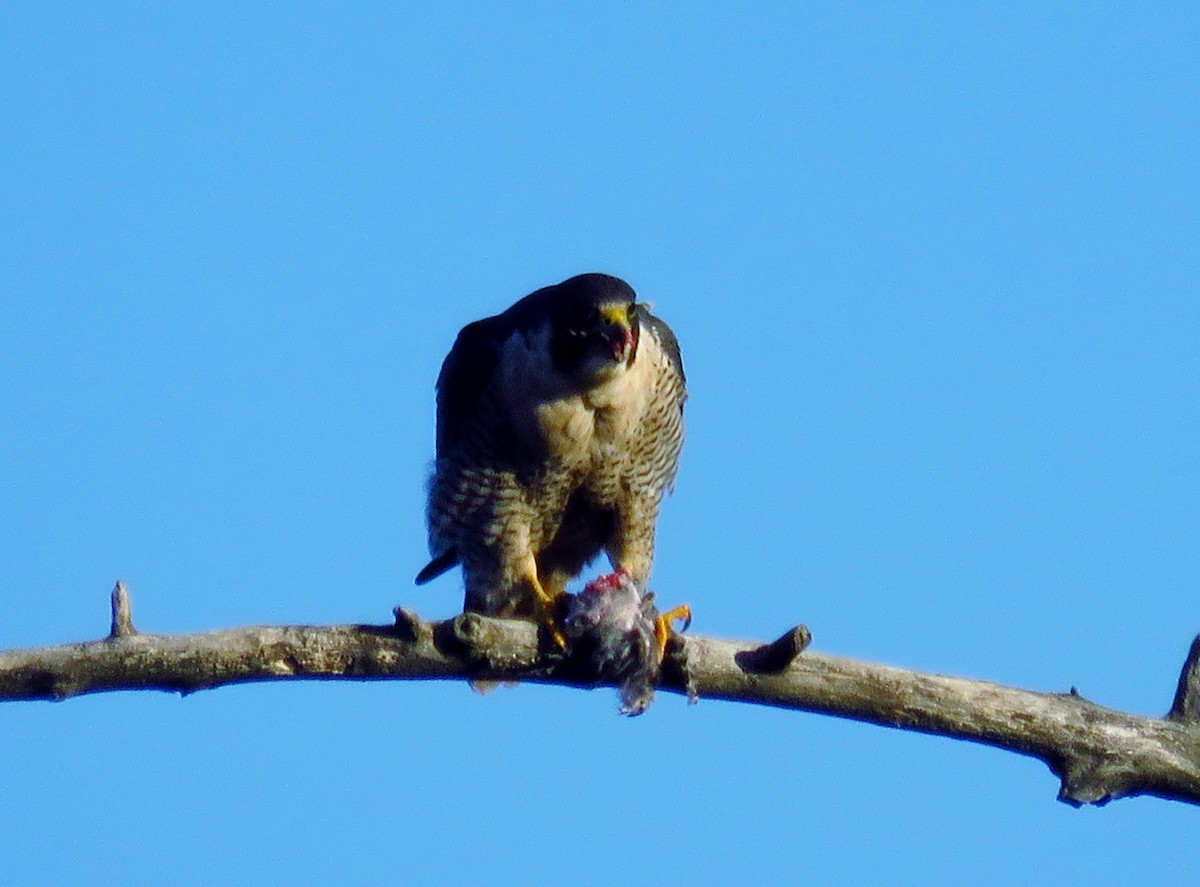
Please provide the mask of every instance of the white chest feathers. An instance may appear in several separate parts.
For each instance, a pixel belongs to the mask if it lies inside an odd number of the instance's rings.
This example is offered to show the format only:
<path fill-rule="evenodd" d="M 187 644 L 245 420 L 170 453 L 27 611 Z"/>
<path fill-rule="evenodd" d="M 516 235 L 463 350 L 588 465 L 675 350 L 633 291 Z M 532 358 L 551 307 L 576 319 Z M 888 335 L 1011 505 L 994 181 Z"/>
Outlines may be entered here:
<path fill-rule="evenodd" d="M 552 364 L 547 343 L 535 334 L 528 340 L 517 333 L 505 344 L 501 361 L 500 387 L 515 434 L 528 445 L 561 464 L 577 465 L 618 460 L 638 434 L 644 417 L 655 393 L 657 378 L 667 360 L 653 337 L 644 330 L 633 364 L 614 363 L 601 369 L 588 389 L 579 392 Z"/>

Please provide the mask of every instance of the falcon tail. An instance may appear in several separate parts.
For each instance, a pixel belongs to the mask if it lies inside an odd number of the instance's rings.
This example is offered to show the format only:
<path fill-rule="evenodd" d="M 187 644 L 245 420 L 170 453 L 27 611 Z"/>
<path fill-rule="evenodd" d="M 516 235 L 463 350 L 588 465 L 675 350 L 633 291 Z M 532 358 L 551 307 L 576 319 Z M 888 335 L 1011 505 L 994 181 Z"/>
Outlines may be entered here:
<path fill-rule="evenodd" d="M 452 548 L 436 557 L 419 572 L 415 579 L 415 584 L 423 585 L 459 564 L 460 560 L 456 549 Z"/>

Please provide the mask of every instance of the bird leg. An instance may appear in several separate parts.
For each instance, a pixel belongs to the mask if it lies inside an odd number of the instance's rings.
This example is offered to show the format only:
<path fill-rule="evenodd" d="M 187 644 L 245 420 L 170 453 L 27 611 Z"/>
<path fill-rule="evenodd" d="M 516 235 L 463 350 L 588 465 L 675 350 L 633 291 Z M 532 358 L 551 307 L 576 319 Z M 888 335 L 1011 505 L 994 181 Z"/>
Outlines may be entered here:
<path fill-rule="evenodd" d="M 546 590 L 539 579 L 536 570 L 527 578 L 537 597 L 538 607 L 541 624 L 546 628 L 553 643 L 558 650 L 565 650 L 567 646 L 567 639 L 560 626 L 558 618 L 559 603 L 565 593 L 562 589 L 556 589 L 552 592 Z"/>
<path fill-rule="evenodd" d="M 677 620 L 683 623 L 682 630 L 686 630 L 691 624 L 692 614 L 690 608 L 687 604 L 682 604 L 665 613 L 658 615 L 655 620 L 655 638 L 658 646 L 660 657 L 665 654 L 665 648 L 670 637 L 673 633 L 672 622 Z"/>

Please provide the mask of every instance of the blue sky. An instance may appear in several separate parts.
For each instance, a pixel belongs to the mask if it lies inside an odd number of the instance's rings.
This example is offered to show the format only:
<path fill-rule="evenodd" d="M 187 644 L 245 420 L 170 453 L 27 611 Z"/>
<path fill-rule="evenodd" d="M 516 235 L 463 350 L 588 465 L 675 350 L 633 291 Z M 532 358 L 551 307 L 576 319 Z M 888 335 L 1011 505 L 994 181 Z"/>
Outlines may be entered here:
<path fill-rule="evenodd" d="M 802 620 L 823 651 L 1051 691 L 1068 689 L 1139 714 L 1164 712 L 1200 614 L 1199 356 L 1200 108 L 1196 10 L 1188 5 L 999 4 L 821 5 L 116 4 L 9 4 L 0 15 L 0 201 L 6 222 L 0 244 L 0 647 L 35 646 L 103 635 L 112 581 L 127 579 L 143 630 L 179 632 L 255 623 L 383 622 L 400 602 L 432 618 L 452 615 L 462 598 L 456 575 L 416 589 L 411 578 L 424 563 L 423 485 L 433 447 L 433 378 L 458 328 L 542 285 L 591 269 L 625 276 L 678 332 L 692 389 L 678 492 L 664 507 L 654 585 L 664 602 L 690 601 L 697 633 L 765 639 Z M 527 686 L 479 697 L 460 684 L 332 684 L 238 687 L 190 696 L 115 694 L 0 710 L 0 855 L 12 882 L 227 883 L 440 880 L 490 883 L 731 882 L 799 875 L 816 884 L 1196 883 L 1195 808 L 1144 798 L 1078 812 L 1054 801 L 1057 783 L 1040 763 L 981 747 L 794 713 L 663 696 L 642 719 L 618 718 L 615 694 Z"/>

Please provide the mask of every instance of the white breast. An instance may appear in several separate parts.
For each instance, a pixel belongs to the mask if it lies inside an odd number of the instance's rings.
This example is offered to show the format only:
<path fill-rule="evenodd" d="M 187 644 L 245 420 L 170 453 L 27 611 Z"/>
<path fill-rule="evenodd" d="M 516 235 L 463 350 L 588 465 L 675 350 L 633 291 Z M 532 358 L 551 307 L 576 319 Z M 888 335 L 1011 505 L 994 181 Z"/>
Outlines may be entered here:
<path fill-rule="evenodd" d="M 551 364 L 547 331 L 539 331 L 528 338 L 516 333 L 503 346 L 499 387 L 512 419 L 514 432 L 532 447 L 550 453 L 557 462 L 580 465 L 597 460 L 608 461 L 624 450 L 626 443 L 636 435 L 654 388 L 654 381 L 666 359 L 653 335 L 642 334 L 637 355 L 631 366 L 616 362 L 603 368 L 592 387 L 580 394 Z"/>

